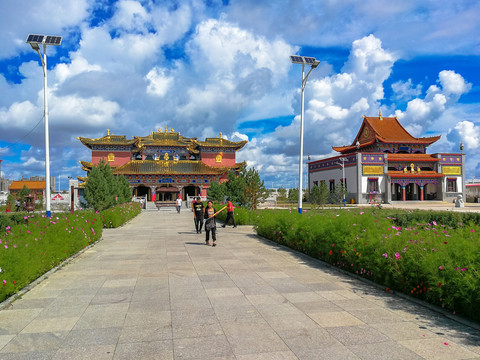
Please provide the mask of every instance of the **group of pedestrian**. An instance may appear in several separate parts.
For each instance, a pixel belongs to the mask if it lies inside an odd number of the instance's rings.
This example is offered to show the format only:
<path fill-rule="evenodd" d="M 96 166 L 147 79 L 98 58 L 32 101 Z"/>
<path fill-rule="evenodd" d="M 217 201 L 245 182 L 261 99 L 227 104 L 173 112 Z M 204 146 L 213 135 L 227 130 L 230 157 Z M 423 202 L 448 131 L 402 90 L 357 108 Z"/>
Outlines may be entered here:
<path fill-rule="evenodd" d="M 230 219 L 233 221 L 233 227 L 236 228 L 237 227 L 233 216 L 233 205 L 229 199 L 227 199 L 227 206 L 218 211 L 213 207 L 213 202 L 209 199 L 205 208 L 199 196 L 192 203 L 192 210 L 194 214 L 195 229 L 197 234 L 201 234 L 203 224 L 205 224 L 204 228 L 206 236 L 206 240 L 205 241 L 206 245 L 210 245 L 210 232 L 212 239 L 212 246 L 216 246 L 216 215 L 227 208 L 227 218 L 224 225 L 221 226 L 224 227 Z"/>

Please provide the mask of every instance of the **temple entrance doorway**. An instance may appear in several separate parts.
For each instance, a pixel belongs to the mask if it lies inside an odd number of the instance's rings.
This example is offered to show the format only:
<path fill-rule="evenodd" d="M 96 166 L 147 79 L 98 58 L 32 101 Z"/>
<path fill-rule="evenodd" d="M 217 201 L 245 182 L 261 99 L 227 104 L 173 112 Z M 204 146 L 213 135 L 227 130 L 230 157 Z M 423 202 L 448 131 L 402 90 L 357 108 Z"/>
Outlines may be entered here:
<path fill-rule="evenodd" d="M 173 186 L 162 186 L 164 187 L 160 187 L 156 188 L 156 200 L 160 202 L 174 202 L 180 194 L 178 188 Z"/>
<path fill-rule="evenodd" d="M 200 190 L 198 186 L 190 185 L 185 187 L 184 186 L 183 195 L 183 199 L 187 199 L 189 197 L 199 196 L 200 194 Z"/>
<path fill-rule="evenodd" d="M 150 201 L 150 189 L 147 187 L 143 185 L 139 185 L 135 190 L 135 196 L 139 197 L 147 195 L 147 200 Z"/>
<path fill-rule="evenodd" d="M 420 189 L 418 185 L 414 183 L 411 183 L 406 186 L 406 200 L 415 201 L 420 200 Z"/>

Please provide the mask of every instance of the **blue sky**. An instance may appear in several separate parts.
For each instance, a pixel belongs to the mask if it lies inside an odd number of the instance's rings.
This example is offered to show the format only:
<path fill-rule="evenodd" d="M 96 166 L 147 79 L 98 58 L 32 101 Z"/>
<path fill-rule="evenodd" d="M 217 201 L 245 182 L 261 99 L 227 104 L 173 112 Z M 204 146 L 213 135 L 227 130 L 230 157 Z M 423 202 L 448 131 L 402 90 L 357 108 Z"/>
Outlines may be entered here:
<path fill-rule="evenodd" d="M 186 136 L 204 138 L 223 134 L 233 140 L 249 139 L 248 145 L 237 154 L 237 158 L 258 169 L 268 185 L 297 187 L 301 67 L 290 63 L 288 55 L 299 54 L 316 57 L 322 63 L 310 76 L 305 95 L 305 156 L 310 153 L 313 159 L 334 155 L 331 146 L 351 144 L 362 121 L 362 115 L 376 116 L 381 109 L 383 116 L 398 116 L 403 125 L 415 136 L 443 135 L 429 152 L 458 152 L 460 141 L 464 142 L 467 155 L 467 178 L 480 177 L 480 22 L 480 3 L 476 1 L 401 1 L 373 0 L 362 2 L 352 0 L 320 1 L 186 0 L 171 1 L 43 0 L 41 13 L 31 0 L 0 1 L 0 156 L 3 175 L 11 179 L 44 174 L 43 109 L 42 71 L 37 54 L 24 42 L 29 33 L 63 36 L 62 46 L 48 49 L 48 68 L 51 172 L 54 177 L 84 176 L 78 160 L 90 160 L 90 152 L 75 138 L 79 136 L 95 138 L 106 134 L 106 129 L 117 135 L 142 136 L 166 125 Z"/>

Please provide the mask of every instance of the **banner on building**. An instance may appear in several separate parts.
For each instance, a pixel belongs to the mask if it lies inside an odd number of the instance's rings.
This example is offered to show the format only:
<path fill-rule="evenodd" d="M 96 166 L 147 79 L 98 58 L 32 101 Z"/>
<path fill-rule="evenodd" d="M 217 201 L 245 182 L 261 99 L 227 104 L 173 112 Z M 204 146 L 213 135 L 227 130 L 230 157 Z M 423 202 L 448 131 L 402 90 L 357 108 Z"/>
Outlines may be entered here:
<path fill-rule="evenodd" d="M 446 175 L 461 175 L 461 166 L 443 166 L 442 169 L 442 173 Z"/>
<path fill-rule="evenodd" d="M 363 174 L 366 175 L 379 175 L 383 174 L 383 166 L 363 166 Z"/>

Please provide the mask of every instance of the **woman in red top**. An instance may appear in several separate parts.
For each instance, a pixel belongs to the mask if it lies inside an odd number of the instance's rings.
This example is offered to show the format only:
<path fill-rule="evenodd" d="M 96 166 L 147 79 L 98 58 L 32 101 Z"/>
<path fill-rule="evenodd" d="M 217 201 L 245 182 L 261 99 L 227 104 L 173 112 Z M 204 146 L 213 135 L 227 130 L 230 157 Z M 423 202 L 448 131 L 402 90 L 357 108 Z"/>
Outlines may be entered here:
<path fill-rule="evenodd" d="M 233 223 L 233 227 L 235 228 L 237 227 L 233 215 L 234 206 L 233 205 L 229 198 L 227 198 L 227 216 L 225 222 L 222 226 L 224 228 L 225 228 L 229 221 L 231 219 Z"/>

